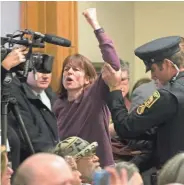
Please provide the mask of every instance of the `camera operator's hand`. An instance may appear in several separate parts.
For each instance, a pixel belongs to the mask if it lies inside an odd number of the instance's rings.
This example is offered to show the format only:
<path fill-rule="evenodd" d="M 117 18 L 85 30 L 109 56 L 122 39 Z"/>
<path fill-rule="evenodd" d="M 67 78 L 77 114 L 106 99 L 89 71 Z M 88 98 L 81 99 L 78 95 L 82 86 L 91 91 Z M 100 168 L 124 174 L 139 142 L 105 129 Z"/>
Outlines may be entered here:
<path fill-rule="evenodd" d="M 7 70 L 9 70 L 14 67 L 20 64 L 21 63 L 26 61 L 25 55 L 27 52 L 25 47 L 21 47 L 19 48 L 13 49 L 5 58 L 2 62 L 2 64 L 1 64 L 3 67 L 4 68 Z"/>
<path fill-rule="evenodd" d="M 88 8 L 90 9 L 86 9 L 83 13 L 83 14 L 88 22 L 92 27 L 94 30 L 100 29 L 101 27 L 99 24 L 98 19 L 97 21 L 97 17 L 96 8 Z"/>

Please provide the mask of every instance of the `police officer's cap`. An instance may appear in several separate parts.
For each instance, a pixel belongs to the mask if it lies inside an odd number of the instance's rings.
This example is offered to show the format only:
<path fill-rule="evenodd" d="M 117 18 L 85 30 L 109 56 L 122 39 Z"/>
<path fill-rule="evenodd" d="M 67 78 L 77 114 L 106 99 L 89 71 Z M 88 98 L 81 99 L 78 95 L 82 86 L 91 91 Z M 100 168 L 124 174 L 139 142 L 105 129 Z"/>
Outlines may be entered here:
<path fill-rule="evenodd" d="M 167 36 L 169 37 L 165 37 L 154 40 L 143 45 L 139 47 L 134 51 L 136 56 L 140 58 L 144 63 L 146 67 L 146 72 L 150 70 L 151 64 L 156 63 L 162 61 L 166 58 L 168 58 L 172 56 L 172 55 L 176 53 L 180 50 L 179 45 L 181 38 L 180 36 Z"/>

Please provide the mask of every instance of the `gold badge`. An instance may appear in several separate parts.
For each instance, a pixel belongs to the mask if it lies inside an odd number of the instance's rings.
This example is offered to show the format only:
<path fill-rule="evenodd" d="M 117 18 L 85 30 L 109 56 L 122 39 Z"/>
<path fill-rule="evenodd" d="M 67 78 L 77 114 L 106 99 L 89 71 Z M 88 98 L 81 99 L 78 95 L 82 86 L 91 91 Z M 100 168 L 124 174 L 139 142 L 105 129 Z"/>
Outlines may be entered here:
<path fill-rule="evenodd" d="M 157 91 L 155 91 L 152 96 L 151 96 L 141 105 L 137 108 L 137 114 L 141 115 L 142 114 L 143 114 L 145 109 L 148 108 L 150 108 L 160 97 L 160 93 Z"/>

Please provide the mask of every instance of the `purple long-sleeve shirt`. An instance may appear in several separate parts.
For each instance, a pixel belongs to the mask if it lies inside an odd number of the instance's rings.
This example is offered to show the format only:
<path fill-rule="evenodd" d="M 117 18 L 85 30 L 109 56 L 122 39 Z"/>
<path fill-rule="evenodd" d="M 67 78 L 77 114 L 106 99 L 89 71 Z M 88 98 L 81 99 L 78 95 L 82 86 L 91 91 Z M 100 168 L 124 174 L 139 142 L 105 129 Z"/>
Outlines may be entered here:
<path fill-rule="evenodd" d="M 79 98 L 72 102 L 70 102 L 66 99 L 60 99 L 62 98 L 57 99 L 54 105 L 54 111 L 56 115 L 58 121 L 59 135 L 61 140 L 71 136 L 77 136 L 90 142 L 98 141 L 97 155 L 100 159 L 100 163 L 102 167 L 112 165 L 114 164 L 113 156 L 112 152 L 111 143 L 108 126 L 109 126 L 110 115 L 105 100 L 106 96 L 109 92 L 109 89 L 105 83 L 100 75 L 93 85 L 84 90 L 83 94 Z M 120 68 L 120 62 L 115 50 L 111 38 L 110 40 L 106 34 L 97 30 L 95 33 L 98 40 L 102 55 L 104 61 L 109 63 L 116 70 Z"/>

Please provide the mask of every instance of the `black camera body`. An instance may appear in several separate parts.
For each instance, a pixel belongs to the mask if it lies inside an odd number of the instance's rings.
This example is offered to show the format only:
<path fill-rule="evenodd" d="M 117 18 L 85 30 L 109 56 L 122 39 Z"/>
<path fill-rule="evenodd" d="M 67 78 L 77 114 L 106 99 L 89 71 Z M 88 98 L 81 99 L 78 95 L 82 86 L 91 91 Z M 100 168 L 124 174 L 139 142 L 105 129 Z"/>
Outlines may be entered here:
<path fill-rule="evenodd" d="M 28 47 L 28 52 L 25 57 L 26 57 L 26 62 L 19 65 L 10 70 L 14 72 L 21 71 L 23 71 L 23 77 L 27 78 L 28 72 L 33 70 L 44 73 L 51 73 L 52 69 L 52 65 L 54 60 L 54 57 L 43 53 L 33 53 L 32 50 L 34 48 L 44 48 L 45 46 L 45 42 L 65 47 L 70 47 L 71 45 L 71 41 L 67 40 L 67 39 L 50 34 L 44 34 L 26 29 L 25 30 L 16 32 L 13 34 L 9 34 L 5 35 L 8 37 L 1 37 L 1 61 L 3 61 L 8 54 L 12 51 L 12 47 L 17 44 Z M 9 47 L 7 49 L 4 45 L 8 43 Z M 28 35 L 30 39 L 26 38 L 25 35 Z"/>

